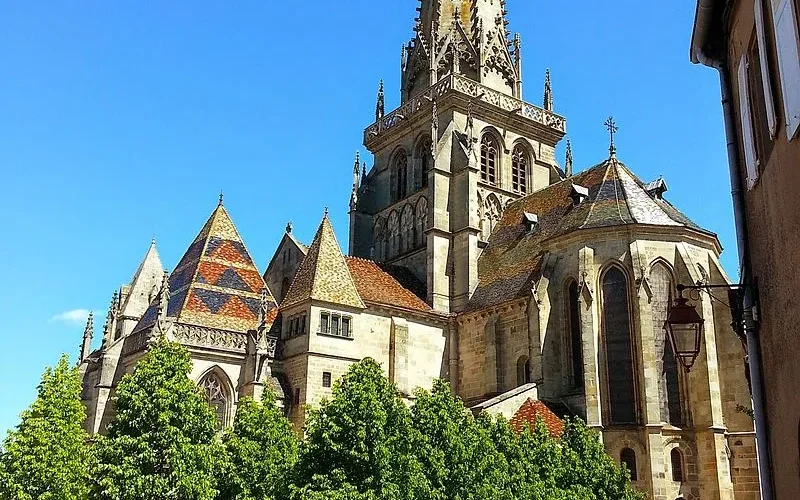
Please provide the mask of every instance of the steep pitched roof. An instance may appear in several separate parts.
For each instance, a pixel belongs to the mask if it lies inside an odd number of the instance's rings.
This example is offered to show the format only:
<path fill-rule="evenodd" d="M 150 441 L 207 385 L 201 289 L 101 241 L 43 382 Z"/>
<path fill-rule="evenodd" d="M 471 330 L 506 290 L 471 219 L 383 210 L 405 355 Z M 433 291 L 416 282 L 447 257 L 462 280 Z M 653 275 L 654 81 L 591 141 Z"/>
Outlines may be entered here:
<path fill-rule="evenodd" d="M 261 300 L 261 291 L 267 287 L 224 206 L 220 203 L 187 250 L 169 279 L 170 297 L 166 315 L 181 323 L 238 332 L 244 332 L 255 329 L 258 325 L 258 317 Z M 136 329 L 140 330 L 152 325 L 155 319 L 155 304 L 151 306 Z M 268 290 L 269 309 L 276 307 L 274 300 Z"/>
<path fill-rule="evenodd" d="M 378 266 L 375 262 L 359 258 L 347 256 L 345 259 L 360 297 L 366 302 L 428 312 L 432 310 L 429 305 L 412 292 L 404 287 L 392 276 Z"/>
<path fill-rule="evenodd" d="M 553 437 L 559 437 L 563 431 L 564 425 L 557 415 L 551 411 L 549 407 L 541 401 L 529 398 L 518 410 L 513 417 L 509 420 L 509 424 L 515 432 L 519 433 L 524 431 L 526 427 L 533 428 L 537 418 L 541 418 L 544 422 Z"/>
<path fill-rule="evenodd" d="M 310 247 L 297 272 L 286 296 L 280 306 L 285 307 L 294 305 L 306 300 L 311 299 L 358 308 L 364 308 L 365 306 L 359 294 L 337 240 L 329 219 L 326 213 L 321 223 Z"/>
<path fill-rule="evenodd" d="M 612 157 L 598 165 L 514 202 L 509 205 L 491 235 L 488 243 L 478 260 L 479 284 L 470 300 L 469 309 L 477 309 L 520 297 L 530 292 L 531 278 L 540 273 L 544 254 L 544 243 L 548 240 L 582 229 L 638 224 L 680 228 L 684 227 L 714 235 L 696 224 L 665 200 L 651 197 L 646 191 L 644 183 L 631 173 L 621 162 Z M 588 198 L 575 206 L 570 196 L 574 184 L 589 189 Z M 523 223 L 524 213 L 538 215 L 538 224 L 533 231 L 528 231 Z"/>
<path fill-rule="evenodd" d="M 121 315 L 138 318 L 144 314 L 148 307 L 151 301 L 155 296 L 161 283 L 164 271 L 156 246 L 155 239 L 153 239 L 149 248 L 134 276 L 130 284 L 124 288 L 124 299 L 120 311 Z"/>

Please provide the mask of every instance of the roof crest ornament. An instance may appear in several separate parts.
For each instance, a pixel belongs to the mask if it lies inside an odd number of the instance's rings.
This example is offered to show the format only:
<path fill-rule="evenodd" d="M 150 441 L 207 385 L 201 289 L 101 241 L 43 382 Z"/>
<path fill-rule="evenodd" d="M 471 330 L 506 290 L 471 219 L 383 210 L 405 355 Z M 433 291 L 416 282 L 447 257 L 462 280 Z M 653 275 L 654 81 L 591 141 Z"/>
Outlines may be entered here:
<path fill-rule="evenodd" d="M 604 124 L 606 128 L 610 134 L 610 145 L 609 149 L 610 157 L 616 159 L 616 148 L 614 140 L 614 136 L 618 131 L 619 129 L 615 121 L 611 115 Z"/>
<path fill-rule="evenodd" d="M 219 196 L 219 201 L 218 206 L 222 206 L 223 204 L 224 195 L 222 190 L 221 189 Z"/>

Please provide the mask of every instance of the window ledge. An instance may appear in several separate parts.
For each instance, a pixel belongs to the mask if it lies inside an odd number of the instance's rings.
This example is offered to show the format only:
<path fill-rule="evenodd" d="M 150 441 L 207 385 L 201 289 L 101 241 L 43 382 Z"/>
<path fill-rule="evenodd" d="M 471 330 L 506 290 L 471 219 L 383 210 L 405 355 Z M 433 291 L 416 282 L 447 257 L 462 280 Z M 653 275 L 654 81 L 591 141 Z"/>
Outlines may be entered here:
<path fill-rule="evenodd" d="M 317 335 L 320 336 L 334 338 L 351 341 L 355 340 L 353 336 L 346 337 L 344 336 L 327 333 L 321 332 L 317 332 Z"/>

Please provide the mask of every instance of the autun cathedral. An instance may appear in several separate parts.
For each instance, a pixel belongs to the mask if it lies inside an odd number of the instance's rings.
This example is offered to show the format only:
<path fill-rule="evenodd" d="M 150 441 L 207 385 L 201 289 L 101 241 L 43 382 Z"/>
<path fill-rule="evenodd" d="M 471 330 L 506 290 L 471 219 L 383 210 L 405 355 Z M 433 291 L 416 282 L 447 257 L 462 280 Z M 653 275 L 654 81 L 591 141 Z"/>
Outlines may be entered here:
<path fill-rule="evenodd" d="M 743 349 L 732 329 L 729 308 L 704 294 L 694 303 L 705 321 L 700 358 L 688 374 L 675 360 L 663 326 L 678 283 L 729 283 L 718 259 L 722 248 L 715 234 L 698 226 L 666 200 L 666 181 L 643 182 L 617 156 L 612 142 L 609 156 L 593 167 L 575 170 L 569 146 L 563 167 L 555 160 L 555 147 L 566 135 L 566 119 L 555 112 L 548 73 L 541 107 L 523 100 L 521 38 L 508 32 L 504 0 L 420 0 L 414 38 L 403 48 L 400 108 L 386 114 L 382 83 L 373 122 L 364 132 L 364 145 L 375 157 L 371 170 L 356 157 L 349 203 L 349 246 L 341 248 L 326 212 L 310 245 L 297 240 L 289 225 L 265 272 L 259 271 L 221 200 L 170 274 L 166 273 L 153 241 L 131 282 L 114 294 L 103 331 L 102 347 L 92 351 L 92 321 L 85 330 L 80 359 L 88 431 L 101 434 L 114 415 L 113 398 L 116 386 L 161 334 L 188 347 L 194 362 L 192 376 L 205 391 L 222 428 L 231 425 L 239 399 L 272 389 L 296 428 L 304 426 L 305 408 L 330 395 L 332 383 L 354 363 L 368 356 L 378 360 L 403 396 L 411 400 L 416 387 L 429 388 L 435 378 L 445 378 L 474 413 L 489 412 L 513 418 L 523 411 L 579 417 L 599 431 L 609 454 L 629 467 L 634 485 L 654 500 L 693 499 L 749 500 L 758 498 L 757 464 Z"/>

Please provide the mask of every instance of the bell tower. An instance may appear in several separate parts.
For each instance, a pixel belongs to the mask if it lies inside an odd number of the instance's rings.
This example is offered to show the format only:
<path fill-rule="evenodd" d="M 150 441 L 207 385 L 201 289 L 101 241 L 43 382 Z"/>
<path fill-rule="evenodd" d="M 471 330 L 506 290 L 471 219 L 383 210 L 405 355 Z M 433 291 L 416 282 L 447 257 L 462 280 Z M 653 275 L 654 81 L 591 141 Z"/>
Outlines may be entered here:
<path fill-rule="evenodd" d="M 563 175 L 554 158 L 554 149 L 566 132 L 566 120 L 552 111 L 553 97 L 548 74 L 544 101 L 541 108 L 522 100 L 522 59 L 521 36 L 508 33 L 505 0 L 420 0 L 413 39 L 402 47 L 400 107 L 386 114 L 383 84 L 379 88 L 374 123 L 364 131 L 364 145 L 374 156 L 374 166 L 354 181 L 351 203 L 350 253 L 411 272 L 426 288 L 427 300 L 437 311 L 456 312 L 464 308 L 477 283 L 477 263 L 479 254 L 507 203 L 561 179 Z"/>

